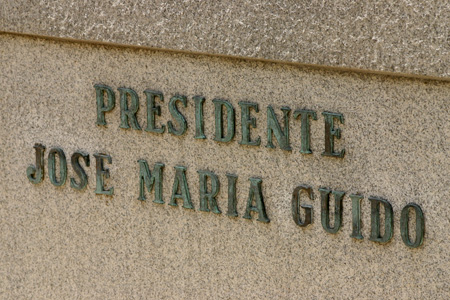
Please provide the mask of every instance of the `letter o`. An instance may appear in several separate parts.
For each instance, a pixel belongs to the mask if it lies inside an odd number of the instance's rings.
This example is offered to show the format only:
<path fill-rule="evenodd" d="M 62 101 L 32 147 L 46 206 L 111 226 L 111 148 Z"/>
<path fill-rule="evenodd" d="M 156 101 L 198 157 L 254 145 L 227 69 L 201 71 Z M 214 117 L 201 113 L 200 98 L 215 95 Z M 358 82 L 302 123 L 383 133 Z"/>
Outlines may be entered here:
<path fill-rule="evenodd" d="M 56 186 L 60 186 L 64 185 L 67 177 L 67 165 L 66 158 L 64 152 L 61 148 L 52 148 L 49 153 L 48 158 L 48 171 L 50 180 L 52 184 Z M 59 164 L 60 172 L 60 177 L 59 181 L 57 180 L 56 175 L 56 161 L 55 157 L 57 154 L 59 159 L 60 165 Z"/>
<path fill-rule="evenodd" d="M 406 245 L 411 248 L 416 248 L 420 246 L 423 242 L 425 230 L 424 215 L 422 210 L 419 205 L 413 203 L 409 203 L 402 209 L 400 221 L 400 227 L 402 239 L 405 244 Z M 409 216 L 410 208 L 412 208 L 415 210 L 416 220 L 416 236 L 414 242 L 411 241 L 409 235 Z"/>

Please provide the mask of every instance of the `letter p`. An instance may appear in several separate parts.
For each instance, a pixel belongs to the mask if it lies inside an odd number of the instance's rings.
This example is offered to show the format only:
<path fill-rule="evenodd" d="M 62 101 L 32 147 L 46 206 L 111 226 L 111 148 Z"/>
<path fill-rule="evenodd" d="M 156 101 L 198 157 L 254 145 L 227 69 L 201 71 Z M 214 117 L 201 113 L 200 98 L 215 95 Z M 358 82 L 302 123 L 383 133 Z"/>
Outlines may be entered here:
<path fill-rule="evenodd" d="M 105 113 L 111 111 L 115 106 L 115 94 L 113 90 L 109 87 L 105 85 L 99 84 L 95 84 L 94 86 L 96 90 L 97 113 L 97 125 L 105 125 L 107 124 L 105 118 Z M 105 99 L 105 92 L 107 96 L 107 102 L 105 106 L 105 104 L 104 97 Z"/>

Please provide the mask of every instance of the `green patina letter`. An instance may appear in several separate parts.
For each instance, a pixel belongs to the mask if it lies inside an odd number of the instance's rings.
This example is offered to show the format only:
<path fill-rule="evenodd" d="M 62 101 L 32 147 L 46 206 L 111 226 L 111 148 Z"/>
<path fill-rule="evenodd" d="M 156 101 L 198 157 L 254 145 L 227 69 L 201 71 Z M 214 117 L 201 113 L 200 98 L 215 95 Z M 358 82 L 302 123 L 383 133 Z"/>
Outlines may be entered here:
<path fill-rule="evenodd" d="M 300 185 L 295 188 L 293 193 L 292 200 L 292 206 L 291 204 L 292 211 L 292 215 L 295 223 L 300 226 L 305 227 L 310 224 L 312 224 L 313 209 L 312 205 L 305 205 L 307 204 L 300 205 L 300 192 L 304 190 L 307 194 L 310 200 L 313 200 L 314 198 L 313 192 L 311 187 L 304 185 Z M 305 211 L 305 219 L 303 222 L 301 219 L 299 210 L 301 206 Z"/>
<path fill-rule="evenodd" d="M 44 154 L 46 147 L 41 144 L 37 143 L 32 147 L 35 148 L 36 154 L 36 166 L 30 165 L 27 169 L 27 176 L 30 182 L 34 184 L 38 184 L 38 183 L 42 182 L 44 175 Z"/>
<path fill-rule="evenodd" d="M 83 190 L 87 185 L 88 181 L 88 177 L 86 173 L 80 164 L 79 159 L 83 158 L 84 161 L 86 166 L 89 167 L 90 163 L 89 154 L 81 151 L 76 151 L 78 152 L 73 153 L 71 157 L 71 163 L 75 173 L 77 174 L 80 179 L 80 183 L 76 182 L 75 178 L 70 178 L 70 184 L 72 188 L 79 190 Z"/>
<path fill-rule="evenodd" d="M 363 236 L 361 232 L 361 210 L 360 205 L 361 201 L 363 198 L 363 196 L 353 194 L 349 196 L 351 198 L 352 202 L 352 234 L 349 236 L 353 238 L 362 240 Z"/>
<path fill-rule="evenodd" d="M 247 219 L 252 219 L 250 212 L 252 211 L 258 213 L 258 219 L 256 220 L 266 223 L 271 222 L 266 213 L 262 192 L 262 179 L 258 178 L 249 178 L 250 182 L 249 196 L 248 199 L 245 213 L 243 217 Z M 256 206 L 253 205 L 254 200 L 256 202 Z"/>
<path fill-rule="evenodd" d="M 99 84 L 95 84 L 94 86 L 96 90 L 97 113 L 97 125 L 105 125 L 107 124 L 105 118 L 105 113 L 111 111 L 115 106 L 115 94 L 113 90 L 109 87 L 105 85 Z M 107 105 L 105 105 L 104 100 L 104 96 L 105 92 L 107 95 Z"/>
<path fill-rule="evenodd" d="M 336 152 L 334 150 L 334 138 L 340 139 L 341 135 L 341 129 L 334 127 L 334 119 L 338 119 L 344 125 L 344 119 L 343 115 L 339 113 L 323 112 L 322 114 L 325 119 L 325 151 L 321 154 L 324 156 L 337 157 L 341 158 L 344 157 L 345 149 L 340 150 L 342 151 Z"/>
<path fill-rule="evenodd" d="M 176 129 L 172 121 L 168 121 L 168 132 L 173 134 L 179 136 L 183 135 L 186 132 L 187 128 L 187 122 L 185 118 L 180 112 L 177 107 L 177 102 L 181 102 L 185 108 L 186 106 L 187 108 L 187 100 L 186 96 L 179 95 L 175 95 L 177 96 L 172 97 L 169 102 L 169 111 L 180 127 L 179 129 Z"/>
<path fill-rule="evenodd" d="M 188 185 L 185 172 L 186 172 L 186 167 L 182 166 L 174 166 L 176 171 L 174 181 L 172 192 L 171 200 L 168 205 L 174 206 L 178 206 L 177 199 L 183 199 L 183 207 L 189 209 L 194 209 L 191 199 Z"/>
<path fill-rule="evenodd" d="M 294 110 L 294 118 L 297 119 L 300 115 L 301 117 L 301 147 L 300 152 L 306 154 L 308 154 L 312 153 L 310 143 L 311 139 L 310 136 L 310 118 L 314 119 L 312 120 L 317 120 L 317 115 L 315 111 L 298 109 L 300 110 Z"/>
<path fill-rule="evenodd" d="M 393 229 L 394 223 L 393 214 L 393 210 L 392 206 L 387 200 L 375 197 L 370 197 L 368 198 L 371 202 L 371 235 L 369 240 L 381 243 L 386 243 L 390 241 L 393 235 Z M 385 235 L 381 236 L 380 229 L 380 206 L 382 203 L 385 209 L 385 227 L 384 234 Z"/>
<path fill-rule="evenodd" d="M 139 180 L 139 186 L 140 188 L 138 200 L 144 201 L 146 200 L 145 193 L 145 186 L 150 194 L 154 187 L 155 196 L 153 202 L 156 203 L 163 204 L 164 202 L 162 198 L 163 184 L 163 169 L 165 165 L 162 163 L 155 163 L 152 174 L 150 171 L 147 161 L 140 159 L 138 162 L 140 167 Z"/>
<path fill-rule="evenodd" d="M 400 227 L 402 239 L 405 244 L 406 245 L 411 248 L 416 248 L 422 245 L 424 237 L 425 232 L 425 228 L 424 215 L 422 210 L 420 206 L 414 203 L 409 203 L 402 209 L 400 221 Z M 410 209 L 413 209 L 415 212 L 415 240 L 416 241 L 412 242 L 409 235 L 409 217 Z"/>
<path fill-rule="evenodd" d="M 281 110 L 283 111 L 284 121 L 284 131 L 283 133 L 277 119 L 274 111 L 272 107 L 268 105 L 267 110 L 267 143 L 266 147 L 271 148 L 275 148 L 272 141 L 273 134 L 277 140 L 279 145 L 281 149 L 288 151 L 292 150 L 289 139 L 289 116 L 291 109 L 288 107 L 282 107 Z"/>
<path fill-rule="evenodd" d="M 250 129 L 250 127 L 256 128 L 256 120 L 254 117 L 250 117 L 250 109 L 254 109 L 256 111 L 254 112 L 259 112 L 259 108 L 257 103 L 245 102 L 242 101 L 238 103 L 241 108 L 241 118 L 242 138 L 239 144 L 246 145 L 259 146 L 261 142 L 261 138 L 259 137 L 254 141 L 251 140 Z"/>
<path fill-rule="evenodd" d="M 216 196 L 218 195 L 220 187 L 220 183 L 218 177 L 212 172 L 198 170 L 199 178 L 199 183 L 200 205 L 200 211 L 210 212 L 210 208 L 214 213 L 219 214 L 221 213 L 217 203 Z M 211 182 L 211 191 L 207 193 L 207 183 L 208 177 Z"/>
<path fill-rule="evenodd" d="M 321 196 L 321 222 L 324 229 L 329 233 L 334 234 L 338 232 L 341 227 L 342 223 L 343 205 L 343 197 L 346 192 L 338 191 L 334 191 L 324 188 L 319 188 Z M 334 194 L 335 203 L 334 220 L 334 224 L 332 228 L 330 225 L 329 210 L 330 202 L 330 193 Z"/>
<path fill-rule="evenodd" d="M 160 92 L 147 89 L 144 92 L 146 96 L 147 108 L 147 126 L 144 130 L 148 132 L 160 133 L 160 134 L 164 133 L 165 129 L 165 125 L 161 125 L 161 127 L 156 127 L 156 123 L 155 120 L 156 116 L 161 116 L 161 108 L 160 106 L 155 104 L 156 97 L 158 97 L 162 103 L 163 101 L 164 103 L 164 95 Z"/>
<path fill-rule="evenodd" d="M 228 181 L 228 207 L 227 216 L 236 217 L 238 216 L 237 209 L 236 187 L 236 184 L 238 176 L 231 174 L 226 174 Z"/>
<path fill-rule="evenodd" d="M 110 155 L 99 153 L 95 153 L 94 156 L 96 159 L 96 191 L 95 189 L 96 194 L 113 195 L 114 191 L 114 187 L 108 188 L 110 189 L 105 189 L 104 178 L 109 178 L 110 174 L 109 169 L 105 169 L 104 166 L 104 160 L 105 158 L 110 165 L 112 162 L 112 158 Z"/>
<path fill-rule="evenodd" d="M 56 148 L 51 149 L 48 156 L 48 171 L 50 180 L 53 185 L 57 186 L 61 186 L 65 184 L 67 176 L 67 165 L 66 158 L 64 152 L 61 148 L 56 147 Z M 56 156 L 57 154 L 59 159 L 60 177 L 59 181 L 57 180 L 56 175 Z"/>
<path fill-rule="evenodd" d="M 121 123 L 119 127 L 126 129 L 130 128 L 129 123 L 131 123 L 131 127 L 136 130 L 142 130 L 138 123 L 136 115 L 139 108 L 139 99 L 137 93 L 133 89 L 129 88 L 118 88 L 120 95 L 120 105 L 121 111 L 120 113 Z M 130 99 L 130 105 L 128 105 L 128 96 Z"/>
<path fill-rule="evenodd" d="M 206 139 L 206 137 L 204 133 L 204 121 L 203 108 L 203 104 L 205 101 L 205 97 L 199 96 L 194 96 L 193 99 L 195 103 L 195 134 L 194 138 L 199 139 Z"/>
<path fill-rule="evenodd" d="M 228 101 L 220 99 L 212 99 L 215 106 L 215 136 L 214 140 L 221 142 L 227 142 L 231 141 L 234 137 L 235 133 L 235 112 L 233 106 Z M 226 135 L 224 135 L 223 130 L 223 108 L 225 107 L 227 111 L 227 126 Z"/>

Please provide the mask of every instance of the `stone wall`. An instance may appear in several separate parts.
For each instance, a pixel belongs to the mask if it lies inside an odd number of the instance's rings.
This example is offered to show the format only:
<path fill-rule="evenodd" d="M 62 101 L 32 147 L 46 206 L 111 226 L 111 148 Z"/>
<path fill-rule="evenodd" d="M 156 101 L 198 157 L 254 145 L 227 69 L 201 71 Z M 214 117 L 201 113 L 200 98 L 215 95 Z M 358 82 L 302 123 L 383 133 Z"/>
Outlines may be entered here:
<path fill-rule="evenodd" d="M 6 299 L 36 298 L 257 299 L 446 299 L 450 297 L 449 189 L 448 158 L 450 152 L 448 38 L 448 9 L 444 4 L 427 7 L 420 3 L 367 5 L 338 2 L 334 7 L 315 1 L 308 7 L 285 3 L 263 5 L 247 2 L 210 5 L 201 2 L 174 4 L 95 3 L 91 9 L 80 2 L 55 7 L 46 4 L 25 6 L 10 2 L 4 4 L 0 41 L 0 100 L 2 104 L 0 210 L 0 295 Z M 115 106 L 108 106 L 108 93 L 115 96 Z M 313 219 L 306 225 L 309 210 Z"/>

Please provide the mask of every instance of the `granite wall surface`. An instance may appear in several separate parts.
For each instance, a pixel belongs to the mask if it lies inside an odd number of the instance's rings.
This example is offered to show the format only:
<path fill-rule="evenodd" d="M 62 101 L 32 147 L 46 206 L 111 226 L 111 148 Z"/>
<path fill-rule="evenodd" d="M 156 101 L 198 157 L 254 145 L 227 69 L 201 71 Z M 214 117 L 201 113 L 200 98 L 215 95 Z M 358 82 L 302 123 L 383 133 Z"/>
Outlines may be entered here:
<path fill-rule="evenodd" d="M 0 31 L 130 45 L 136 45 L 173 50 L 245 57 L 335 67 L 432 77 L 448 80 L 450 73 L 450 42 L 449 37 L 450 1 L 433 1 L 409 0 L 395 1 L 353 1 L 349 0 L 329 1 L 318 0 L 310 1 L 296 1 L 292 0 L 274 1 L 241 0 L 237 1 L 143 1 L 132 0 L 122 1 L 75 1 L 70 0 L 56 1 L 15 0 L 0 3 Z"/>
<path fill-rule="evenodd" d="M 449 164 L 450 144 L 448 63 L 448 44 L 439 43 L 440 30 L 448 24 L 437 20 L 435 41 L 441 46 L 439 62 L 433 54 L 421 60 L 414 59 L 434 47 L 429 41 L 413 47 L 406 63 L 398 66 L 399 71 L 442 77 L 444 80 L 429 80 L 311 68 L 289 64 L 63 41 L 11 34 L 0 34 L 0 100 L 2 104 L 0 163 L 0 294 L 2 298 L 58 298 L 249 299 L 381 299 L 448 299 L 450 295 L 450 249 Z M 143 129 L 147 124 L 144 90 L 149 89 L 165 93 L 156 125 L 166 125 L 164 134 L 120 128 L 120 87 L 132 88 L 141 100 L 136 118 Z M 371 219 L 370 195 L 387 199 L 393 207 L 394 219 L 393 239 L 382 245 L 369 240 Z M 400 233 L 400 216 L 403 207 L 411 201 L 421 206 L 425 217 L 424 244 L 414 249 L 405 246 Z M 37 27 L 32 26 L 37 19 L 17 20 L 21 14 L 4 17 L 3 29 L 59 35 L 83 38 L 84 31 L 64 29 L 50 24 L 65 24 L 60 16 L 44 12 L 49 18 Z M 344 191 L 342 228 L 335 234 L 326 233 L 321 224 L 321 202 L 319 188 Z M 267 106 L 272 106 L 281 123 L 283 105 L 292 108 L 289 120 L 292 151 L 267 148 Z M 146 159 L 152 171 L 154 163 L 164 163 L 163 204 L 152 203 L 154 194 L 146 192 L 147 201 L 139 200 L 139 159 Z M 236 110 L 236 136 L 228 143 L 215 142 L 214 98 L 226 99 Z M 222 214 L 200 211 L 198 169 L 216 173 L 221 184 L 217 199 Z M 313 205 L 313 225 L 302 228 L 293 221 L 291 208 L 292 192 L 300 183 L 313 187 L 314 199 L 301 198 L 302 203 Z M 346 121 L 334 123 L 342 132 L 334 147 L 347 150 L 343 158 L 324 157 L 324 117 L 321 112 L 341 113 Z M 265 208 L 271 223 L 260 222 L 253 211 L 251 220 L 243 218 L 249 192 L 249 178 L 261 178 Z M 63 149 L 68 161 L 68 180 L 62 187 L 53 186 L 48 176 L 48 153 L 54 146 Z M 194 209 L 169 206 L 176 166 L 184 166 Z M 252 139 L 261 136 L 261 146 L 241 145 L 242 127 L 240 101 L 258 103 L 260 112 L 252 111 L 257 127 L 251 129 Z M 91 166 L 84 168 L 89 177 L 87 189 L 80 191 L 70 187 L 70 177 L 77 178 L 70 162 L 71 153 L 81 150 L 90 154 Z M 168 108 L 169 99 L 176 95 L 187 96 L 187 106 L 177 105 L 189 124 L 186 133 L 178 137 L 167 132 L 167 122 L 173 119 Z M 105 115 L 108 126 L 98 126 L 95 83 L 112 87 L 116 97 L 116 107 Z M 297 108 L 316 111 L 318 120 L 311 120 L 311 154 L 300 154 L 301 123 L 292 116 Z M 113 196 L 96 195 L 95 153 L 109 154 L 113 161 L 104 165 L 110 172 L 110 178 L 104 178 L 106 188 L 115 187 Z M 27 168 L 35 163 L 35 143 L 45 144 L 45 175 L 42 183 L 34 184 L 27 179 Z M 128 29 L 120 34 L 94 27 L 87 35 L 123 43 L 139 38 L 142 31 Z M 363 241 L 352 238 L 351 193 L 362 195 L 361 211 Z M 204 96 L 205 139 L 195 139 L 195 108 L 192 96 Z M 228 188 L 226 173 L 237 175 L 237 217 L 227 216 Z M 251 43 L 253 38 L 242 36 L 225 54 L 249 55 L 239 43 Z M 187 40 L 180 36 L 180 49 L 209 52 L 208 45 L 192 39 L 192 48 L 183 48 Z M 259 50 L 270 58 L 297 61 L 278 47 L 279 57 L 271 57 L 268 50 Z M 68 22 L 75 28 L 89 25 L 91 16 L 88 12 L 80 22 Z M 317 62 L 334 59 L 325 52 L 317 51 Z M 268 42 L 273 45 L 279 36 L 275 30 Z M 363 67 L 356 58 L 348 67 Z M 12 11 L 14 4 L 7 2 L 6 9 Z M 139 43 L 151 41 L 149 35 Z M 385 64 L 374 69 L 386 70 Z M 331 37 L 325 34 L 323 44 Z M 316 63 L 305 58 L 304 63 Z"/>

